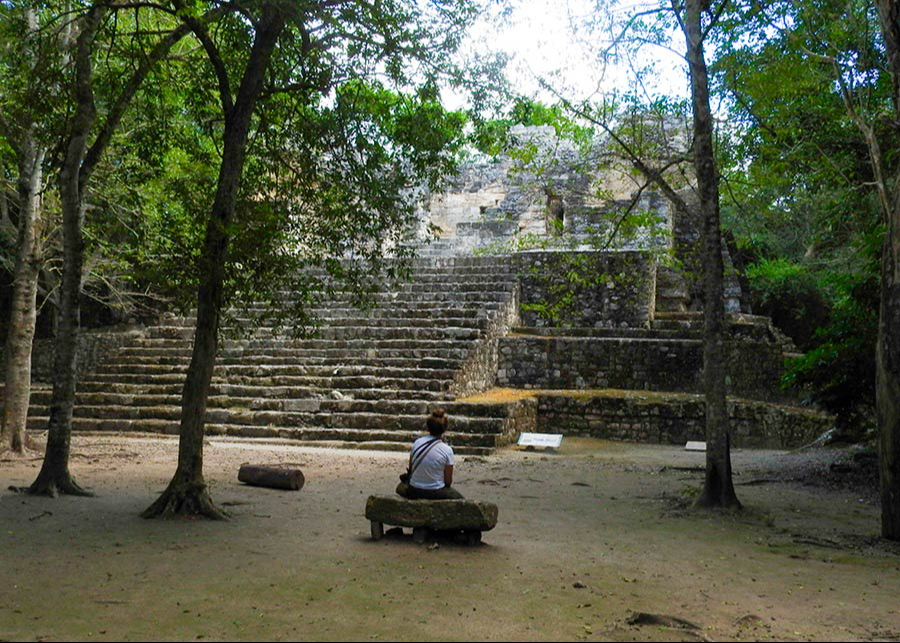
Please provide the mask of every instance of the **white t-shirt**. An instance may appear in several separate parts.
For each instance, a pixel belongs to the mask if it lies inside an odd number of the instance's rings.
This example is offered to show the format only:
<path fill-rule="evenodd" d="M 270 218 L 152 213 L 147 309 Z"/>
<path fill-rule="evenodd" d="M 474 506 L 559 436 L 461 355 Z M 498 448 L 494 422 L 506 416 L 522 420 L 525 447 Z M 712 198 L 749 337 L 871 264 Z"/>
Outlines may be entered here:
<path fill-rule="evenodd" d="M 409 482 L 411 486 L 421 489 L 441 489 L 445 487 L 444 476 L 444 470 L 445 466 L 454 464 L 454 457 L 452 448 L 441 440 L 433 446 L 429 447 L 430 442 L 434 440 L 434 436 L 429 435 L 419 438 L 414 442 L 411 453 L 420 453 L 419 448 L 429 450 L 413 472 Z"/>

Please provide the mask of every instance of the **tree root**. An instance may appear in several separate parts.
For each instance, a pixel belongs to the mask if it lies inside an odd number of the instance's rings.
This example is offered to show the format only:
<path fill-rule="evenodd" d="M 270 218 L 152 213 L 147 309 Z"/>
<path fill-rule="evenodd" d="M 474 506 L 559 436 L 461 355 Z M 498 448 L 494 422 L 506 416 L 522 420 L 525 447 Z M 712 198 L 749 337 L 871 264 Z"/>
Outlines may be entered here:
<path fill-rule="evenodd" d="M 40 474 L 37 479 L 30 487 L 22 488 L 22 491 L 31 495 L 44 496 L 55 498 L 61 495 L 68 495 L 82 497 L 94 497 L 95 494 L 79 486 L 67 471 L 63 474 L 59 475 L 48 475 Z"/>
<path fill-rule="evenodd" d="M 0 460 L 5 461 L 29 460 L 43 457 L 44 445 L 26 434 L 21 448 L 15 448 L 7 444 L 0 448 Z"/>
<path fill-rule="evenodd" d="M 709 498 L 702 493 L 694 502 L 692 506 L 694 509 L 709 510 L 718 510 L 728 512 L 739 512 L 743 510 L 743 504 L 733 495 L 727 497 Z"/>
<path fill-rule="evenodd" d="M 643 612 L 634 612 L 626 621 L 629 625 L 638 626 L 648 625 L 657 626 L 661 626 L 679 629 L 700 630 L 700 626 L 690 621 L 677 617 L 662 614 L 658 614 Z"/>
<path fill-rule="evenodd" d="M 227 513 L 220 509 L 212 502 L 205 484 L 201 483 L 177 483 L 173 481 L 154 503 L 140 515 L 144 518 L 149 519 L 160 518 L 167 519 L 171 518 L 199 516 L 215 520 L 228 520 Z"/>

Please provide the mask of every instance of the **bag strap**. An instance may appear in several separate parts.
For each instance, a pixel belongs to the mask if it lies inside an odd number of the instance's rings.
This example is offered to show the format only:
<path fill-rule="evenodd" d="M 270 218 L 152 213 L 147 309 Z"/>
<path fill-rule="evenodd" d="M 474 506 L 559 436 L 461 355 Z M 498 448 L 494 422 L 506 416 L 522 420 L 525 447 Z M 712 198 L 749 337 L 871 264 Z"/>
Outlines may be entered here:
<path fill-rule="evenodd" d="M 430 450 L 438 443 L 442 441 L 441 438 L 436 438 L 419 446 L 418 449 L 412 452 L 410 458 L 410 464 L 408 468 L 408 475 L 411 477 L 416 468 L 422 463 Z"/>

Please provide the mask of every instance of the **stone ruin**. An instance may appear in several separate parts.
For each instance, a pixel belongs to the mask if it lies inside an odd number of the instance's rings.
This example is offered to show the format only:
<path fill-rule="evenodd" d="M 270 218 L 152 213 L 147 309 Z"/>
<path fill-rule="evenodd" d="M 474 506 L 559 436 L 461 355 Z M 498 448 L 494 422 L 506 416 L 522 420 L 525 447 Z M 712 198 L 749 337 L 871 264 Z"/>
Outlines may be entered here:
<path fill-rule="evenodd" d="M 453 448 L 461 454 L 485 454 L 515 441 L 521 430 L 673 444 L 704 439 L 704 404 L 701 396 L 702 350 L 700 302 L 689 253 L 699 239 L 697 223 L 677 216 L 663 197 L 646 190 L 634 201 L 627 176 L 583 171 L 572 149 L 555 148 L 539 173 L 516 168 L 512 159 L 470 164 L 448 192 L 432 199 L 427 222 L 438 238 L 422 247 L 409 281 L 397 290 L 377 294 L 375 307 L 361 312 L 342 294 L 312 312 L 324 321 L 316 338 L 296 339 L 272 327 L 255 328 L 247 337 L 222 341 L 206 418 L 207 434 L 296 441 L 311 445 L 407 450 L 433 407 L 444 407 L 450 416 Z M 74 429 L 86 432 L 112 431 L 177 434 L 180 414 L 180 393 L 190 356 L 194 318 L 165 315 L 157 324 L 123 333 L 84 332 Z M 795 396 L 779 387 L 785 360 L 795 350 L 768 318 L 749 315 L 746 297 L 726 255 L 729 271 L 729 401 L 735 447 L 790 448 L 809 442 L 832 426 L 832 417 L 799 405 Z M 50 352 L 40 345 L 36 349 L 30 428 L 46 429 L 49 400 Z M 618 213 L 628 208 L 645 214 L 624 238 L 610 235 Z M 237 324 L 249 323 L 256 310 L 235 313 Z M 669 268 L 665 258 L 674 256 L 680 269 Z"/>

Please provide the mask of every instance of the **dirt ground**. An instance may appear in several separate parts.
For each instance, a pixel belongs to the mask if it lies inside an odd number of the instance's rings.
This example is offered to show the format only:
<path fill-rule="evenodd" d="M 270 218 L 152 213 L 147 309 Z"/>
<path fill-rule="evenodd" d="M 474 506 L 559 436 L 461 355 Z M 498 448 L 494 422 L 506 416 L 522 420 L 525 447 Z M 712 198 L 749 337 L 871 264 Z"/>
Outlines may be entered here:
<path fill-rule="evenodd" d="M 455 485 L 469 497 L 497 502 L 501 523 L 475 548 L 444 540 L 417 546 L 408 534 L 372 542 L 363 512 L 368 494 L 391 492 L 404 465 L 404 454 L 320 449 L 210 439 L 206 451 L 206 469 L 214 500 L 231 512 L 231 521 L 146 521 L 137 516 L 165 486 L 174 468 L 177 443 L 170 438 L 75 437 L 73 469 L 79 482 L 97 492 L 97 498 L 36 499 L 5 490 L 32 482 L 40 461 L 2 461 L 0 473 L 0 640 L 717 640 L 897 640 L 900 636 L 900 549 L 878 540 L 878 510 L 868 496 L 826 483 L 833 451 L 739 451 L 734 454 L 737 491 L 747 510 L 735 515 L 687 510 L 702 478 L 703 455 L 675 448 L 568 438 L 559 454 L 507 450 L 489 458 L 458 458 Z M 298 464 L 308 481 L 299 493 L 253 488 L 237 483 L 236 472 L 243 462 Z M 629 623 L 635 612 L 663 616 L 662 625 Z M 696 630 L 666 618 L 690 621 Z"/>

